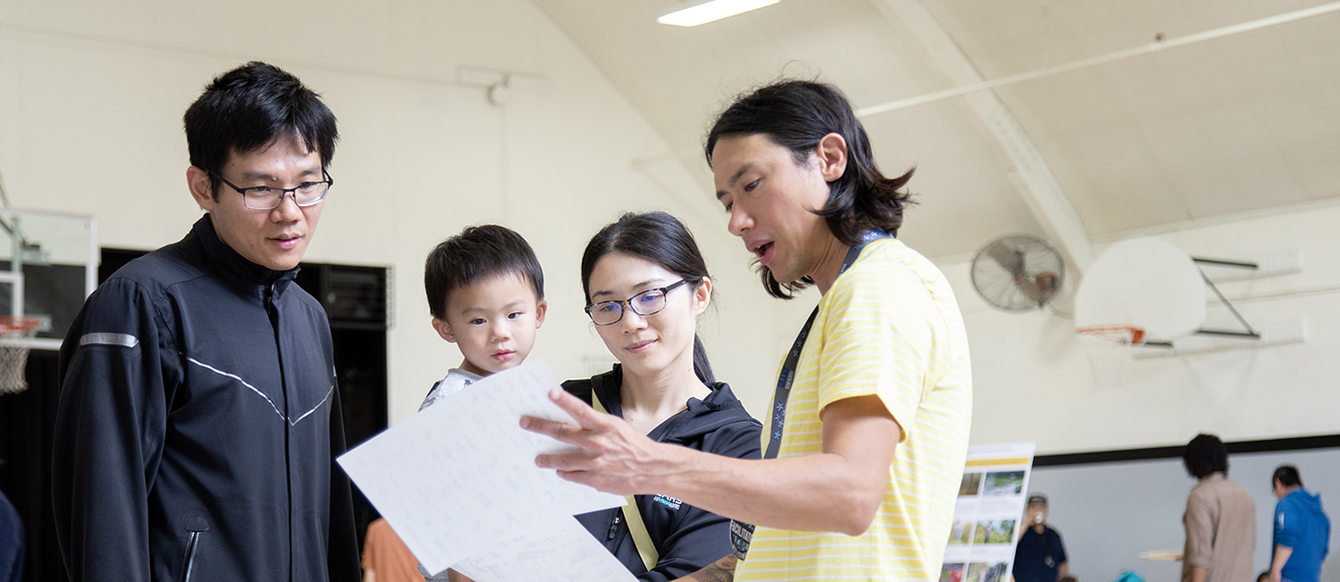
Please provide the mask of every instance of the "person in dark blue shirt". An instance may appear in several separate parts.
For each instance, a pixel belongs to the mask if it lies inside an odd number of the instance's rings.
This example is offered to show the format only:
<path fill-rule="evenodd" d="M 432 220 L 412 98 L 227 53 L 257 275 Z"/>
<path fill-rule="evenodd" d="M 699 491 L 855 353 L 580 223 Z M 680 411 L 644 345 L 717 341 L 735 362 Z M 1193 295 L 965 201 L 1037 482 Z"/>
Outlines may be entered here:
<path fill-rule="evenodd" d="M 1320 496 L 1304 489 L 1297 468 L 1289 464 L 1276 468 L 1272 478 L 1273 491 L 1278 501 L 1274 512 L 1270 577 L 1271 582 L 1287 581 L 1292 582 L 1319 582 L 1321 566 L 1328 552 L 1330 533 L 1330 522 L 1322 508 Z"/>
<path fill-rule="evenodd" d="M 24 540 L 22 522 L 16 510 L 2 492 L 0 492 L 0 582 L 18 582 L 22 579 L 24 551 Z"/>
<path fill-rule="evenodd" d="M 1027 528 L 1023 531 L 1018 542 L 1012 571 L 1015 582 L 1056 582 L 1068 574 L 1068 562 L 1062 541 L 1057 531 L 1047 526 L 1048 502 L 1044 495 L 1034 494 L 1029 497 L 1025 512 Z"/>

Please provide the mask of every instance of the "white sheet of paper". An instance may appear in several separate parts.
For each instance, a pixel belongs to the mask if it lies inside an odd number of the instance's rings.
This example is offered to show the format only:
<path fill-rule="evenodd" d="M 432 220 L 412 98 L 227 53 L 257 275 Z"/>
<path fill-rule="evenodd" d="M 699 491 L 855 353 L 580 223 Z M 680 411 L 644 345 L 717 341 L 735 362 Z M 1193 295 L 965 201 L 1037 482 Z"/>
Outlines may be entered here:
<path fill-rule="evenodd" d="M 513 540 L 455 563 L 451 568 L 478 582 L 528 582 L 538 580 L 565 580 L 611 582 L 635 582 L 636 578 L 573 517 L 565 517 L 555 521 L 546 521 L 523 531 Z"/>
<path fill-rule="evenodd" d="M 492 551 L 535 523 L 625 504 L 624 498 L 560 479 L 553 470 L 540 469 L 533 463 L 536 455 L 564 450 L 568 447 L 550 438 L 520 429 L 520 416 L 526 415 L 573 422 L 569 416 L 548 399 L 547 392 L 557 384 L 547 366 L 537 361 L 489 376 L 357 446 L 338 458 L 340 465 L 429 571 L 438 572 L 465 558 Z M 599 545 L 600 553 L 613 558 Z"/>

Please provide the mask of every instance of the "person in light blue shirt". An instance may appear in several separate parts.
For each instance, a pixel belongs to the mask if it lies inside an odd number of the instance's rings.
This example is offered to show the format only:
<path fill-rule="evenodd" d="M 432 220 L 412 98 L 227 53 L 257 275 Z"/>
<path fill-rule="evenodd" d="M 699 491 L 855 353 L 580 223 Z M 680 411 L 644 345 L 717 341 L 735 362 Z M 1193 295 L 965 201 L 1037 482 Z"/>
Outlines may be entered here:
<path fill-rule="evenodd" d="M 1282 465 L 1275 470 L 1272 480 L 1274 494 L 1278 500 L 1273 519 L 1272 554 L 1270 577 L 1271 582 L 1319 582 L 1322 564 L 1328 552 L 1330 533 L 1330 522 L 1321 505 L 1320 496 L 1303 488 L 1297 468 L 1290 465 Z"/>

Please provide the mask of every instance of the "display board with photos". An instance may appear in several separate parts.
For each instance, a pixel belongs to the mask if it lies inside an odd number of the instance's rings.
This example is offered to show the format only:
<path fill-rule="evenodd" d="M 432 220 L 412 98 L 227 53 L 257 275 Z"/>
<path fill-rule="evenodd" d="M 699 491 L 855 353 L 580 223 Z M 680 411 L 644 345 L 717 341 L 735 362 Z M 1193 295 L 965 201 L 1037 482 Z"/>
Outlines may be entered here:
<path fill-rule="evenodd" d="M 955 508 L 954 519 L 939 582 L 1008 582 L 1020 529 L 1020 520 L 1023 513 L 1035 448 L 1032 442 L 973 446 L 969 448 Z"/>

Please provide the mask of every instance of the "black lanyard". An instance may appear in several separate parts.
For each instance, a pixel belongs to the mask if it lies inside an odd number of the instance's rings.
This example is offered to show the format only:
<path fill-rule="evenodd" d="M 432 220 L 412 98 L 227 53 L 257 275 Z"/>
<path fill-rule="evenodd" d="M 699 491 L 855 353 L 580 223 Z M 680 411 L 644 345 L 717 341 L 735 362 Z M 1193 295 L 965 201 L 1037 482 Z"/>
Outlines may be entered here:
<path fill-rule="evenodd" d="M 767 459 L 776 458 L 781 443 L 786 410 L 790 391 L 793 384 L 800 355 L 818 311 L 817 305 L 800 331 L 783 364 L 779 373 L 776 390 L 774 396 L 770 438 L 763 458 Z M 875 240 L 893 237 L 888 234 L 873 230 L 865 233 L 860 243 L 850 248 L 844 259 L 839 276 L 847 270 L 855 261 L 864 247 Z"/>
<path fill-rule="evenodd" d="M 770 439 L 763 458 L 768 459 L 776 458 L 780 446 L 790 390 L 793 383 L 799 357 L 818 311 L 817 305 L 799 333 L 779 373 L 777 387 L 774 397 Z M 744 560 L 750 546 L 754 529 L 754 525 L 731 520 L 731 540 L 733 552 L 738 560 Z M 850 248 L 844 260 L 839 276 L 847 270 L 855 261 L 864 247 L 875 240 L 883 238 L 894 238 L 888 234 L 872 230 L 863 235 L 861 243 Z"/>

